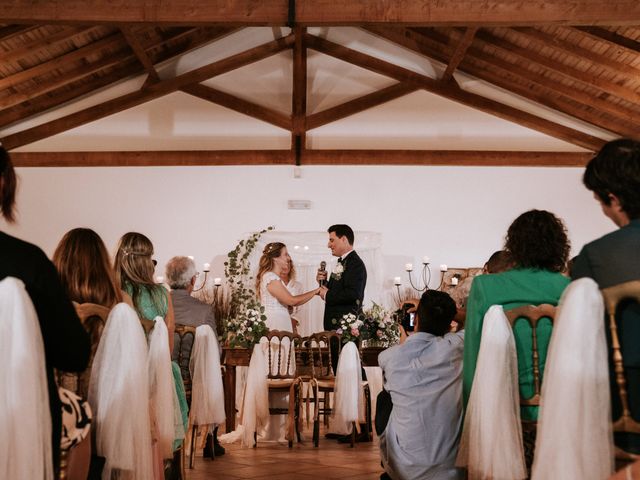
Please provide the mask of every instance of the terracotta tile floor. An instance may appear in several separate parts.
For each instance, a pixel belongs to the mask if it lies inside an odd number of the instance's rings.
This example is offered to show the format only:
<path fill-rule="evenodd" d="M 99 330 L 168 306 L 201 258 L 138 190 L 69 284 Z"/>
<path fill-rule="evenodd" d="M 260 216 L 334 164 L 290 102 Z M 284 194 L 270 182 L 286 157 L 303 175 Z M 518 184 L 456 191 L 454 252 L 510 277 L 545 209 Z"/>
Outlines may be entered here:
<path fill-rule="evenodd" d="M 254 449 L 241 448 L 239 444 L 225 445 L 227 453 L 213 461 L 202 458 L 200 450 L 196 457 L 193 470 L 187 469 L 187 480 L 234 479 L 294 480 L 326 479 L 377 480 L 382 472 L 380 465 L 377 437 L 370 443 L 357 443 L 353 449 L 347 444 L 340 444 L 335 441 L 321 437 L 319 448 L 314 448 L 310 438 L 303 443 L 297 444 L 290 450 L 287 446 L 268 443 L 258 443 L 258 447 Z"/>

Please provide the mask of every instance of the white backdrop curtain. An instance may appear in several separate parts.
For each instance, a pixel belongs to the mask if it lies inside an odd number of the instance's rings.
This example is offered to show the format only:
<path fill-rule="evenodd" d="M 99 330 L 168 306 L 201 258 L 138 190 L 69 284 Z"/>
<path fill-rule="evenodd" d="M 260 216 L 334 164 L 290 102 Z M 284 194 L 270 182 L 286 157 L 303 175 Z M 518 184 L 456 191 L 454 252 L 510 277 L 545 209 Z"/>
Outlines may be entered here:
<path fill-rule="evenodd" d="M 328 232 L 293 232 L 269 231 L 262 235 L 250 257 L 252 275 L 254 279 L 257 272 L 258 261 L 266 244 L 273 242 L 281 242 L 286 245 L 296 270 L 296 280 L 302 284 L 304 292 L 317 287 L 316 276 L 317 270 L 321 261 L 327 262 L 327 269 L 332 272 L 338 259 L 332 256 L 327 246 L 328 240 Z M 380 304 L 382 297 L 382 287 L 384 276 L 381 250 L 382 234 L 374 232 L 355 232 L 354 248 L 365 264 L 367 271 L 367 283 L 365 291 L 364 304 L 366 308 L 373 301 Z M 311 301 L 301 307 L 296 315 L 300 322 L 299 333 L 304 336 L 324 329 L 323 322 L 324 302 L 318 297 L 314 297 Z"/>

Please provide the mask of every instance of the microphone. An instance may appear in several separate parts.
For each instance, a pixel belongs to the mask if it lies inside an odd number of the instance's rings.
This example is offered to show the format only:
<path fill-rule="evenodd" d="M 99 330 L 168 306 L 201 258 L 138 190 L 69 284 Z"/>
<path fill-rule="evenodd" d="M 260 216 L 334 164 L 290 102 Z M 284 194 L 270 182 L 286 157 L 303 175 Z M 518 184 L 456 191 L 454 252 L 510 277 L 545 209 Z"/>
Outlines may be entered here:
<path fill-rule="evenodd" d="M 326 270 L 326 263 L 325 261 L 321 261 L 320 263 L 319 272 L 325 272 Z M 327 280 L 325 279 L 323 279 L 318 282 L 320 287 L 324 286 L 327 284 Z"/>

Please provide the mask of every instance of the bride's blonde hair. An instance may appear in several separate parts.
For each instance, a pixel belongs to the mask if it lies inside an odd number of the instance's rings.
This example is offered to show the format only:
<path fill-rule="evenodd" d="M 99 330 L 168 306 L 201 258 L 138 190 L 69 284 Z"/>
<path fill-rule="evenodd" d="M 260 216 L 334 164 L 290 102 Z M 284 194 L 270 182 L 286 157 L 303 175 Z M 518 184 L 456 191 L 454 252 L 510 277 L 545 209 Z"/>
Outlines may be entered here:
<path fill-rule="evenodd" d="M 259 262 L 258 272 L 256 276 L 256 294 L 259 300 L 261 297 L 261 281 L 265 273 L 272 270 L 274 265 L 274 259 L 280 256 L 282 249 L 287 247 L 286 245 L 280 242 L 274 242 L 266 244 Z"/>

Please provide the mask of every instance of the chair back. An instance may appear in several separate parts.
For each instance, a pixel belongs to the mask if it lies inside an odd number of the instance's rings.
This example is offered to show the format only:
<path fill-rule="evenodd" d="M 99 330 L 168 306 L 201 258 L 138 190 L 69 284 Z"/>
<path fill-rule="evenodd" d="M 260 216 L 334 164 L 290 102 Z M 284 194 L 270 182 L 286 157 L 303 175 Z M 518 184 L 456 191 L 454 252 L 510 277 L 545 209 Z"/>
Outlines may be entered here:
<path fill-rule="evenodd" d="M 336 353 L 334 355 L 336 359 L 338 358 L 342 347 L 341 335 L 333 331 L 321 331 L 303 338 L 302 343 L 301 354 L 303 358 L 302 362 L 305 368 L 305 373 L 316 379 L 333 379 L 335 367 L 331 352 L 332 346 Z"/>
<path fill-rule="evenodd" d="M 105 326 L 110 310 L 108 307 L 92 303 L 87 303 L 79 304 L 74 302 L 74 306 L 77 314 L 83 326 L 90 336 L 91 346 L 91 350 L 89 362 L 87 367 L 84 371 L 77 373 L 70 373 L 64 372 L 59 374 L 59 385 L 67 389 L 72 391 L 83 398 L 87 398 L 93 360 Z"/>
<path fill-rule="evenodd" d="M 269 369 L 268 379 L 290 379 L 296 377 L 296 367 L 295 356 L 291 351 L 292 348 L 296 349 L 301 343 L 301 339 L 300 335 L 287 331 L 271 330 L 263 337 L 268 340 L 270 348 L 267 348 L 266 356 Z"/>
<path fill-rule="evenodd" d="M 190 404 L 191 400 L 192 386 L 192 379 L 190 369 L 190 361 L 193 348 L 195 342 L 196 328 L 195 326 L 176 324 L 174 334 L 174 351 L 173 358 L 180 368 L 182 378 L 184 384 L 187 402 Z"/>
<path fill-rule="evenodd" d="M 618 307 L 623 300 L 634 300 L 640 304 L 640 280 L 635 280 L 610 287 L 602 289 L 611 337 L 613 362 L 615 377 L 622 408 L 622 416 L 612 424 L 614 432 L 640 433 L 640 423 L 634 420 L 631 416 L 627 388 L 627 384 L 624 372 L 624 365 L 616 321 L 616 314 Z"/>
<path fill-rule="evenodd" d="M 513 327 L 517 319 L 524 318 L 528 321 L 532 329 L 532 358 L 534 382 L 534 395 L 530 398 L 520 398 L 520 404 L 523 406 L 540 406 L 541 393 L 540 371 L 538 345 L 536 328 L 539 321 L 543 318 L 549 318 L 553 324 L 557 307 L 549 304 L 542 304 L 537 306 L 533 305 L 527 305 L 506 311 L 505 314 L 513 329 Z"/>

